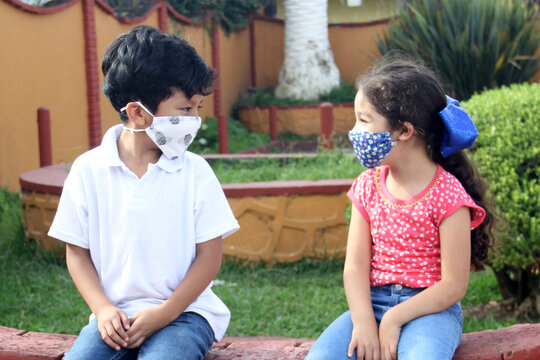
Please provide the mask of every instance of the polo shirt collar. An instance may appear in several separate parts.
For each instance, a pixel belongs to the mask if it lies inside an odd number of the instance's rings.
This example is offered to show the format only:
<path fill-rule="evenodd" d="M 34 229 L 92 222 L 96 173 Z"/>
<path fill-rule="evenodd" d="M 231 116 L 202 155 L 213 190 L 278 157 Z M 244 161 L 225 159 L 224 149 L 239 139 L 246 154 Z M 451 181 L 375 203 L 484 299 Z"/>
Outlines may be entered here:
<path fill-rule="evenodd" d="M 125 166 L 125 165 L 119 156 L 118 150 L 117 141 L 123 129 L 123 125 L 121 123 L 110 128 L 104 135 L 101 145 L 104 163 L 105 166 Z M 169 159 L 164 155 L 162 154 L 155 166 L 157 166 L 163 170 L 169 172 L 175 172 L 182 168 L 184 155 L 173 160 Z"/>

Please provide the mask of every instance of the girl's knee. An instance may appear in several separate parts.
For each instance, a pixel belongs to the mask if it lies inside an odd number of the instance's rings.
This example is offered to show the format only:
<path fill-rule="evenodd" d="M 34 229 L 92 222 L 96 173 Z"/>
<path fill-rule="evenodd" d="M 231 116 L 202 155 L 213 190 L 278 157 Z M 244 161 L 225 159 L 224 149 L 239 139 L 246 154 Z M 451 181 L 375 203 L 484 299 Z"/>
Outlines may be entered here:
<path fill-rule="evenodd" d="M 335 349 L 325 348 L 312 348 L 304 360 L 348 360 L 349 358 L 345 355 L 341 356 L 340 353 L 342 352 Z M 356 351 L 355 353 L 351 359 L 356 359 Z"/>
<path fill-rule="evenodd" d="M 451 348 L 438 347 L 433 344 L 423 343 L 421 344 L 416 344 L 403 350 L 398 348 L 398 360 L 416 360 L 420 359 L 425 360 L 452 360 L 455 350 Z"/>

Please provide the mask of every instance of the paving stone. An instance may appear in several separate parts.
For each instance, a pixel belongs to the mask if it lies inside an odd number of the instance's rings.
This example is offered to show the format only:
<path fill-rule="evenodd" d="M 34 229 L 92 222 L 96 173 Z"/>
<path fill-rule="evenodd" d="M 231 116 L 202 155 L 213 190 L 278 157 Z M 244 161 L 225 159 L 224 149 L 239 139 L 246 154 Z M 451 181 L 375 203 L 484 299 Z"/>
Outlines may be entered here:
<path fill-rule="evenodd" d="M 536 324 L 521 324 L 498 330 L 493 330 L 464 334 L 460 345 L 453 360 L 540 360 L 540 323 Z M 205 360 L 289 360 L 304 359 L 315 339 L 300 339 L 280 337 L 270 337 L 259 336 L 255 337 L 227 337 L 212 346 Z M 30 332 L 0 326 L 0 360 L 62 360 L 62 354 L 70 348 L 76 336 L 72 335 L 53 334 Z"/>

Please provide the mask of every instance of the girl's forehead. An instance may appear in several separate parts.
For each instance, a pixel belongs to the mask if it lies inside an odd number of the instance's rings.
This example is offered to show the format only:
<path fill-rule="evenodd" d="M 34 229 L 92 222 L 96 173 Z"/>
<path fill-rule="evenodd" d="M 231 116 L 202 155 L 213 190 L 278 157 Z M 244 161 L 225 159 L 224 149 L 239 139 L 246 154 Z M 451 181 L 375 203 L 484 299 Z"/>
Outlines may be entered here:
<path fill-rule="evenodd" d="M 354 104 L 356 113 L 357 112 L 363 112 L 370 113 L 376 111 L 375 108 L 368 98 L 364 96 L 363 92 L 360 90 L 356 93 Z"/>

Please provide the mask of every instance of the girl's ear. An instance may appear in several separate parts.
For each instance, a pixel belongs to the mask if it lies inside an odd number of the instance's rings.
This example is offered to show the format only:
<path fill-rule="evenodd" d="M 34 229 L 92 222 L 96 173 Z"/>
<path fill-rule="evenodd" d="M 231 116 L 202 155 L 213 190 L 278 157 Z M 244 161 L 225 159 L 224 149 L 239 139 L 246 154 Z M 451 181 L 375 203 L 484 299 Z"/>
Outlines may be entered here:
<path fill-rule="evenodd" d="M 405 122 L 401 124 L 401 128 L 397 131 L 400 131 L 400 135 L 398 136 L 398 140 L 408 140 L 413 137 L 415 130 L 415 129 L 412 123 L 408 122 Z"/>
<path fill-rule="evenodd" d="M 150 123 L 152 119 L 136 102 L 129 102 L 126 107 L 126 116 L 127 114 L 129 120 L 133 122 L 134 124 L 139 126 L 144 127 L 148 126 L 146 117 L 150 117 Z"/>

